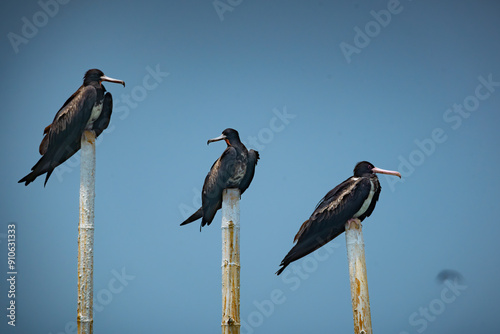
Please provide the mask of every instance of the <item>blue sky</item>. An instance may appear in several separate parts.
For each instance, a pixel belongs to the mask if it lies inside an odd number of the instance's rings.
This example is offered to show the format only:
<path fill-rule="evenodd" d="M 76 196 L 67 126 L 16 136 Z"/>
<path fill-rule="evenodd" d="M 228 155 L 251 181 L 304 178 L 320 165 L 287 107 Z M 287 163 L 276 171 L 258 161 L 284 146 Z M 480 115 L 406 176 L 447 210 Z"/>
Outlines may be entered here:
<path fill-rule="evenodd" d="M 500 5 L 494 1 L 336 1 L 142 1 L 87 2 L 46 0 L 1 3 L 2 98 L 1 165 L 0 259 L 1 277 L 7 278 L 6 236 L 9 223 L 17 224 L 16 328 L 6 325 L 7 287 L 5 278 L 0 285 L 1 333 L 73 333 L 76 319 L 79 155 L 57 168 L 44 189 L 42 177 L 27 187 L 17 183 L 39 159 L 38 148 L 44 130 L 65 100 L 81 85 L 84 72 L 99 67 L 106 75 L 126 81 L 127 86 L 105 84 L 114 97 L 114 111 L 109 129 L 101 135 L 97 148 L 94 272 L 94 331 L 105 333 L 219 333 L 221 317 L 221 213 L 200 234 L 198 223 L 180 228 L 179 224 L 198 207 L 204 176 L 226 146 L 223 142 L 205 145 L 229 126 L 238 130 L 247 147 L 259 150 L 261 156 L 252 185 L 241 199 L 241 333 L 351 332 L 353 324 L 344 235 L 294 265 L 279 278 L 273 274 L 292 245 L 294 235 L 326 192 L 350 176 L 357 161 L 366 160 L 381 168 L 398 169 L 403 175 L 401 181 L 381 176 L 382 194 L 373 215 L 363 222 L 373 326 L 376 332 L 394 333 L 491 332 L 497 329 L 499 260 L 497 202 L 499 154 L 500 62 Z M 458 270 L 465 279 L 459 283 L 438 283 L 435 278 L 442 269 Z"/>

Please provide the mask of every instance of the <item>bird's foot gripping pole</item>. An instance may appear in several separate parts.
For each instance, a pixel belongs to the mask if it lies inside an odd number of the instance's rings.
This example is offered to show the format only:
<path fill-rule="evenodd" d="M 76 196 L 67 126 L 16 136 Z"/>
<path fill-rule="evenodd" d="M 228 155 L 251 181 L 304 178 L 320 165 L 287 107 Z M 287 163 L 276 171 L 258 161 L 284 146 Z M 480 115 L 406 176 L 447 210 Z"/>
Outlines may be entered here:
<path fill-rule="evenodd" d="M 351 294 L 355 334 L 372 334 L 372 330 L 370 309 L 367 278 L 364 245 L 361 222 L 357 219 L 351 219 L 345 224 L 346 234 L 347 255 L 348 257 L 350 278 Z"/>
<path fill-rule="evenodd" d="M 359 219 L 355 218 L 352 218 L 347 221 L 345 229 L 348 230 L 349 228 L 349 230 L 353 228 L 360 229 L 362 228 L 362 225 Z M 353 224 L 357 226 L 352 226 Z"/>

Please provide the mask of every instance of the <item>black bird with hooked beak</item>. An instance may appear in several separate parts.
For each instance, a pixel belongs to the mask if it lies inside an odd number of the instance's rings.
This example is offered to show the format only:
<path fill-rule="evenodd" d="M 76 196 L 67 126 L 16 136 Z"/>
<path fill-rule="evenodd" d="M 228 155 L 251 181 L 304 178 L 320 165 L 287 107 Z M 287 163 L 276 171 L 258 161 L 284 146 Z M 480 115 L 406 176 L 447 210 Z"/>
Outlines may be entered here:
<path fill-rule="evenodd" d="M 345 224 L 356 218 L 362 221 L 372 213 L 378 200 L 381 191 L 381 187 L 376 173 L 386 174 L 401 177 L 400 173 L 396 171 L 390 171 L 381 169 L 366 161 L 363 161 L 356 164 L 354 171 L 354 175 L 343 182 L 327 193 L 323 199 L 319 202 L 309 219 L 303 223 L 294 239 L 295 245 L 284 258 L 280 264 L 281 268 L 275 273 L 279 276 L 289 264 L 309 254 L 335 238 L 345 231 Z"/>
<path fill-rule="evenodd" d="M 227 143 L 227 147 L 221 156 L 215 161 L 205 179 L 202 191 L 202 207 L 182 223 L 179 225 L 186 225 L 201 218 L 202 219 L 200 228 L 211 223 L 216 213 L 222 206 L 222 193 L 225 188 L 239 188 L 242 195 L 249 186 L 254 176 L 255 167 L 259 158 L 259 153 L 252 149 L 248 151 L 246 147 L 241 143 L 238 132 L 234 129 L 228 128 L 223 131 L 221 136 L 208 140 L 207 144 L 217 141 L 223 140 Z"/>
<path fill-rule="evenodd" d="M 44 129 L 44 137 L 40 145 L 39 150 L 42 157 L 32 168 L 30 173 L 17 182 L 21 183 L 25 182 L 26 186 L 42 174 L 47 173 L 44 184 L 45 186 L 51 174 L 55 168 L 64 162 L 80 149 L 82 133 L 86 130 L 93 130 L 97 137 L 108 127 L 112 111 L 112 97 L 110 93 L 106 91 L 102 83 L 104 81 L 119 83 L 125 86 L 125 82 L 105 76 L 103 72 L 97 69 L 90 69 L 85 74 L 83 80 L 83 84 L 63 105 L 57 113 L 52 123 Z"/>

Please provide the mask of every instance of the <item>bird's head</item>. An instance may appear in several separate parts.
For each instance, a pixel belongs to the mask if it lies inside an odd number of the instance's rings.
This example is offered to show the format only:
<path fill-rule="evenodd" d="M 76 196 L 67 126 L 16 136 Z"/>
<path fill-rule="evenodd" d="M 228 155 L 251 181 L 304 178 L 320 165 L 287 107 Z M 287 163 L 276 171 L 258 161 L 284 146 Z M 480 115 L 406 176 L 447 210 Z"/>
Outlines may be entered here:
<path fill-rule="evenodd" d="M 369 162 L 365 161 L 364 161 L 357 163 L 354 169 L 354 176 L 357 177 L 364 177 L 372 175 L 376 173 L 378 173 L 397 176 L 401 178 L 401 174 L 399 172 L 395 171 L 386 170 L 375 167 L 374 165 Z"/>
<path fill-rule="evenodd" d="M 121 80 L 115 79 L 105 76 L 103 72 L 101 70 L 97 69 L 90 69 L 85 73 L 84 78 L 84 86 L 90 85 L 91 83 L 95 82 L 99 83 L 100 86 L 102 82 L 102 81 L 106 81 L 115 83 L 119 83 L 123 85 L 125 88 L 125 82 Z"/>
<path fill-rule="evenodd" d="M 212 142 L 223 140 L 227 143 L 228 146 L 232 146 L 238 143 L 240 143 L 240 140 L 239 135 L 237 131 L 231 128 L 228 128 L 223 131 L 221 136 L 211 139 L 207 140 L 207 145 Z"/>

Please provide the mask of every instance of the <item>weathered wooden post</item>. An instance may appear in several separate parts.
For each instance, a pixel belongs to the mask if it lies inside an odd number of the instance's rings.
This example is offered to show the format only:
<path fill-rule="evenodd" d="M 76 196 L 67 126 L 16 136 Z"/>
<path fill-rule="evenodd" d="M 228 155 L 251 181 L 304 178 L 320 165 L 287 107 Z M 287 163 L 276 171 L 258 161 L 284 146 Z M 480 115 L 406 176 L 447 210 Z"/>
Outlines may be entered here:
<path fill-rule="evenodd" d="M 95 188 L 95 167 L 96 163 L 95 154 L 95 133 L 92 131 L 84 131 L 81 140 L 81 159 L 80 192 L 80 207 L 78 249 L 78 285 L 77 334 L 91 334 L 93 331 L 93 272 L 94 228 L 94 210 Z"/>
<path fill-rule="evenodd" d="M 372 334 L 372 328 L 371 319 L 369 298 L 364 245 L 361 222 L 357 219 L 351 219 L 346 225 L 346 233 L 347 254 L 349 266 L 351 293 L 352 304 L 354 323 L 354 334 Z"/>
<path fill-rule="evenodd" d="M 240 334 L 240 249 L 239 245 L 240 237 L 240 223 L 239 219 L 240 211 L 239 205 L 240 197 L 240 189 L 224 189 L 223 193 L 222 212 L 222 293 L 222 334 Z"/>

